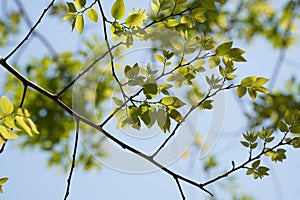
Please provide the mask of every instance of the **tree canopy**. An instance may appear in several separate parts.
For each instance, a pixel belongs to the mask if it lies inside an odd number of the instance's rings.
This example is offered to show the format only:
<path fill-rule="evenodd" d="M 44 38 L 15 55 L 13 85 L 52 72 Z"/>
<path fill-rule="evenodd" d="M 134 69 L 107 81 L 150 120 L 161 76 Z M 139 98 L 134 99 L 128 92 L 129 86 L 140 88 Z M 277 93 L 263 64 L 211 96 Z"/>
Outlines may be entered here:
<path fill-rule="evenodd" d="M 169 175 L 177 186 L 178 199 L 187 199 L 188 193 L 183 185 L 190 185 L 202 192 L 205 198 L 214 198 L 219 191 L 230 193 L 230 199 L 253 199 L 235 188 L 230 192 L 230 186 L 235 184 L 230 178 L 236 172 L 243 171 L 245 176 L 261 179 L 272 174 L 270 167 L 287 159 L 287 150 L 296 151 L 300 146 L 300 118 L 299 101 L 300 85 L 296 75 L 284 84 L 279 76 L 284 73 L 282 68 L 290 49 L 294 48 L 297 41 L 297 25 L 299 17 L 300 1 L 282 1 L 279 6 L 275 1 L 177 0 L 159 0 L 143 2 L 141 6 L 122 0 L 107 2 L 96 0 L 45 1 L 38 9 L 31 8 L 30 3 L 15 0 L 1 2 L 0 35 L 0 65 L 7 72 L 1 74 L 0 127 L 0 138 L 1 154 L 8 154 L 7 145 L 17 144 L 23 149 L 39 149 L 48 156 L 47 165 L 60 167 L 69 172 L 64 200 L 72 193 L 72 179 L 75 166 L 81 167 L 85 170 L 99 170 L 103 164 L 122 171 L 137 173 L 159 170 Z M 263 69 L 253 73 L 243 72 L 247 58 L 246 49 L 257 40 L 264 40 L 280 53 L 278 58 L 263 58 L 275 64 L 269 77 L 262 74 Z M 230 144 L 245 152 L 243 159 L 236 161 L 232 158 L 220 159 L 222 152 L 215 154 L 213 150 L 222 134 L 222 128 L 228 112 L 224 94 L 230 95 L 230 108 L 238 107 L 239 114 L 229 121 L 231 128 L 240 129 Z M 191 178 L 169 166 L 180 158 L 187 163 L 196 163 L 200 151 L 199 173 L 206 174 L 208 178 Z M 11 180 L 0 172 L 0 193 L 5 192 L 6 183 Z M 218 181 L 229 180 L 223 188 Z M 125 165 L 132 158 L 132 163 Z M 213 187 L 220 187 L 215 192 Z M 39 14 L 31 13 L 33 9 Z M 258 66 L 262 61 L 256 60 Z"/>

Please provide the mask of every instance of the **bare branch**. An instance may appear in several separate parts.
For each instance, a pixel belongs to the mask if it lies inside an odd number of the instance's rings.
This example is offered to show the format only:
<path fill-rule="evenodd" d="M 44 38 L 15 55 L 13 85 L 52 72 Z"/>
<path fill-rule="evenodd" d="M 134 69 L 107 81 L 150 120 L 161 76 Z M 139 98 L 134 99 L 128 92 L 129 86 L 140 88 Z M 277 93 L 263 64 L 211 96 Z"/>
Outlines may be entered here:
<path fill-rule="evenodd" d="M 179 181 L 177 177 L 176 179 L 174 176 L 174 178 L 178 187 L 183 200 L 185 200 L 185 196 Z"/>
<path fill-rule="evenodd" d="M 78 142 L 79 132 L 80 124 L 79 126 L 80 121 L 75 118 L 76 122 L 76 128 L 75 137 L 75 141 L 73 150 L 72 161 L 70 170 L 69 175 L 67 181 L 67 186 L 64 198 L 64 200 L 67 200 L 69 194 L 71 182 L 72 177 L 74 168 L 75 168 L 76 152 L 77 152 Z"/>
<path fill-rule="evenodd" d="M 48 6 L 43 11 L 41 15 L 35 24 L 30 30 L 23 40 L 10 52 L 12 53 L 10 53 L 3 59 L 6 60 L 12 56 L 25 42 L 25 41 L 29 39 L 30 35 L 33 33 L 36 28 L 41 22 L 41 21 L 46 13 L 53 5 L 55 1 L 56 0 L 52 0 Z"/>

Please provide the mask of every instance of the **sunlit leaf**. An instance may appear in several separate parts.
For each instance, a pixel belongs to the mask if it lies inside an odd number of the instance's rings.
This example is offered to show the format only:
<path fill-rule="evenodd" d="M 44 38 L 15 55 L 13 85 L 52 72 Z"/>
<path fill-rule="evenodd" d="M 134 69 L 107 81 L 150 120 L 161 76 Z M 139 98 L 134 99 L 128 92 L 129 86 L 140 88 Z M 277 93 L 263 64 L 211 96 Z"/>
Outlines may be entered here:
<path fill-rule="evenodd" d="M 82 15 L 80 14 L 81 15 L 77 15 L 75 23 L 75 26 L 77 30 L 79 35 L 81 34 L 84 28 L 84 19 Z"/>
<path fill-rule="evenodd" d="M 216 48 L 216 55 L 219 56 L 223 56 L 229 53 L 233 44 L 232 40 L 231 42 L 227 42 L 220 45 Z"/>
<path fill-rule="evenodd" d="M 8 140 L 13 139 L 19 138 L 18 137 L 18 135 L 17 135 L 12 131 L 6 128 L 5 126 L 1 125 L 0 126 L 0 133 L 3 137 L 4 138 Z"/>
<path fill-rule="evenodd" d="M 116 19 L 116 20 L 120 20 L 124 17 L 125 13 L 125 5 L 123 0 L 116 0 L 111 9 L 111 13 L 112 17 Z"/>
<path fill-rule="evenodd" d="M 98 21 L 98 14 L 96 10 L 94 9 L 89 9 L 87 12 L 88 17 L 91 21 L 96 22 Z"/>
<path fill-rule="evenodd" d="M 17 116 L 15 117 L 18 127 L 19 125 L 19 128 L 23 130 L 25 132 L 30 136 L 33 136 L 32 133 L 31 129 L 25 122 L 23 117 Z"/>
<path fill-rule="evenodd" d="M 74 2 L 76 6 L 76 7 L 80 9 L 84 7 L 86 3 L 86 0 L 74 0 Z"/>
<path fill-rule="evenodd" d="M 14 109 L 14 107 L 10 100 L 6 97 L 4 96 L 2 96 L 1 99 L 1 109 L 3 113 L 7 115 L 12 113 Z"/>
<path fill-rule="evenodd" d="M 240 98 L 244 96 L 246 94 L 247 90 L 247 88 L 243 86 L 238 86 L 236 90 L 237 94 Z"/>
<path fill-rule="evenodd" d="M 130 15 L 129 15 L 126 20 L 126 25 L 129 26 L 138 26 L 142 25 L 145 19 L 146 18 L 142 15 L 138 13 L 134 13 Z"/>

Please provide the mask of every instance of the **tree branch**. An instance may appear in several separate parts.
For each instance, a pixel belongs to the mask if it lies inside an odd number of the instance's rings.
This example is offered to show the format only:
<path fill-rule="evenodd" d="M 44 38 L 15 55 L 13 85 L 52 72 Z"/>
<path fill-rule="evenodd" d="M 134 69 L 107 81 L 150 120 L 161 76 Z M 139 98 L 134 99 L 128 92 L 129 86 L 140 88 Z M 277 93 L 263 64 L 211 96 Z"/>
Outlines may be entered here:
<path fill-rule="evenodd" d="M 185 200 L 185 196 L 179 181 L 177 178 L 174 178 L 175 180 L 181 195 L 183 200 Z"/>
<path fill-rule="evenodd" d="M 213 196 L 213 194 L 203 187 L 203 185 L 196 182 L 180 175 L 163 166 L 163 165 L 153 159 L 152 156 L 149 156 L 143 153 L 131 146 L 121 141 L 105 130 L 100 126 L 89 120 L 83 117 L 77 113 L 60 100 L 57 96 L 49 92 L 26 78 L 12 67 L 8 64 L 6 62 L 4 59 L 0 59 L 0 64 L 8 71 L 18 79 L 22 82 L 38 92 L 51 100 L 76 119 L 97 130 L 113 141 L 124 149 L 125 149 L 148 161 L 162 170 L 168 174 L 173 177 L 176 177 L 192 185 Z"/>
<path fill-rule="evenodd" d="M 69 175 L 67 181 L 67 186 L 64 198 L 64 200 L 67 200 L 69 194 L 71 182 L 72 177 L 73 173 L 73 171 L 75 167 L 76 154 L 78 145 L 79 129 L 80 125 L 79 124 L 80 121 L 75 118 L 76 122 L 76 128 L 75 137 L 75 141 L 73 150 L 72 161 L 70 170 Z"/>
<path fill-rule="evenodd" d="M 6 60 L 12 56 L 25 42 L 25 41 L 29 39 L 30 35 L 33 33 L 36 28 L 41 22 L 42 19 L 46 13 L 53 5 L 55 1 L 56 0 L 52 0 L 48 6 L 43 11 L 37 22 L 35 24 L 30 30 L 23 40 L 10 52 L 12 53 L 10 53 L 3 59 Z"/>

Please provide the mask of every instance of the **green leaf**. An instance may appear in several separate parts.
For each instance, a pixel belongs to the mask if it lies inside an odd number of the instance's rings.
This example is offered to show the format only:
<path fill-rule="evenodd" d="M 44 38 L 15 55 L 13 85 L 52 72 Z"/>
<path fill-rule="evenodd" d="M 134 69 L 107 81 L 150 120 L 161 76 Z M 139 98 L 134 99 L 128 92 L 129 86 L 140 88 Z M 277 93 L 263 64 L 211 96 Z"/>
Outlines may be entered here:
<path fill-rule="evenodd" d="M 77 11 L 74 4 L 71 2 L 67 2 L 68 9 L 70 13 L 76 13 Z"/>
<path fill-rule="evenodd" d="M 62 20 L 67 20 L 74 17 L 76 15 L 73 13 L 69 13 L 63 17 Z"/>
<path fill-rule="evenodd" d="M 111 13 L 112 17 L 116 19 L 116 20 L 120 20 L 124 17 L 125 13 L 125 5 L 123 0 L 116 0 L 111 9 Z"/>
<path fill-rule="evenodd" d="M 216 10 L 216 7 L 214 3 L 214 0 L 201 0 L 201 3 L 204 8 L 211 10 Z"/>
<path fill-rule="evenodd" d="M 116 97 L 112 97 L 114 102 L 117 106 L 121 106 L 123 103 L 123 102 L 120 98 Z"/>
<path fill-rule="evenodd" d="M 164 109 L 159 109 L 157 113 L 157 122 L 159 127 L 163 130 L 163 128 L 166 122 L 167 117 L 166 113 Z"/>
<path fill-rule="evenodd" d="M 287 132 L 288 130 L 288 126 L 282 121 L 280 121 L 279 124 L 279 130 L 282 132 Z"/>
<path fill-rule="evenodd" d="M 255 87 L 255 91 L 256 90 L 263 93 L 269 93 L 269 90 L 266 88 L 262 86 L 258 87 Z"/>
<path fill-rule="evenodd" d="M 30 136 L 33 136 L 32 133 L 31 129 L 25 122 L 23 117 L 17 116 L 16 115 L 15 119 L 17 123 L 17 124 L 19 127 L 21 129 L 25 132 Z"/>
<path fill-rule="evenodd" d="M 163 97 L 160 101 L 160 103 L 166 106 L 170 109 L 175 109 L 181 107 L 185 105 L 185 103 L 181 101 L 181 100 L 176 97 L 172 96 L 167 96 L 169 97 Z"/>
<path fill-rule="evenodd" d="M 128 79 L 132 79 L 136 77 L 139 73 L 139 67 L 137 63 L 131 68 L 129 65 L 126 65 L 124 71 L 125 75 Z"/>
<path fill-rule="evenodd" d="M 138 26 L 142 25 L 145 19 L 145 16 L 141 14 L 137 13 L 132 13 L 134 14 L 129 15 L 126 20 L 126 25 L 129 26 Z"/>
<path fill-rule="evenodd" d="M 220 45 L 216 48 L 216 55 L 219 56 L 224 56 L 229 53 L 233 44 L 232 40 L 231 42 L 227 42 Z"/>
<path fill-rule="evenodd" d="M 159 8 L 155 3 L 151 2 L 151 7 L 154 12 L 158 12 L 159 10 Z"/>
<path fill-rule="evenodd" d="M 255 82 L 255 85 L 260 86 L 261 86 L 267 83 L 269 80 L 268 78 L 258 77 Z"/>
<path fill-rule="evenodd" d="M 295 124 L 297 125 L 292 125 L 290 128 L 290 132 L 293 133 L 300 133 L 300 124 Z"/>
<path fill-rule="evenodd" d="M 183 46 L 184 48 L 183 44 L 176 40 L 171 40 L 171 43 L 174 48 L 180 51 L 183 50 Z"/>
<path fill-rule="evenodd" d="M 12 113 L 14 109 L 14 107 L 10 100 L 5 96 L 2 96 L 1 101 L 1 109 L 4 114 L 8 115 Z"/>
<path fill-rule="evenodd" d="M 2 185 L 8 181 L 8 178 L 6 176 L 5 178 L 1 178 L 0 181 L 0 185 Z"/>
<path fill-rule="evenodd" d="M 243 86 L 242 87 L 241 85 L 237 87 L 236 92 L 239 98 L 243 97 L 246 93 L 247 92 L 247 88 Z"/>
<path fill-rule="evenodd" d="M 167 26 L 172 27 L 174 27 L 178 25 L 179 23 L 179 21 L 175 19 L 170 19 L 166 22 Z"/>
<path fill-rule="evenodd" d="M 4 123 L 6 126 L 15 130 L 19 131 L 22 130 L 18 128 L 15 123 L 15 118 L 11 116 L 8 117 L 7 117 L 4 119 Z"/>
<path fill-rule="evenodd" d="M 147 99 L 152 99 L 157 95 L 158 91 L 158 87 L 156 83 L 150 83 L 148 84 L 144 84 L 143 87 L 143 92 Z"/>
<path fill-rule="evenodd" d="M 209 67 L 212 68 L 213 68 L 219 65 L 220 63 L 220 57 L 218 56 L 213 56 L 215 57 L 211 57 L 208 61 Z"/>
<path fill-rule="evenodd" d="M 8 140 L 13 139 L 19 138 L 18 137 L 18 135 L 17 135 L 12 131 L 6 128 L 5 126 L 1 125 L 0 126 L 0 133 L 3 137 L 4 138 Z"/>
<path fill-rule="evenodd" d="M 248 147 L 250 146 L 248 142 L 244 141 L 240 141 L 240 142 L 243 146 Z"/>
<path fill-rule="evenodd" d="M 160 55 L 155 53 L 154 56 L 156 59 L 158 61 L 162 63 L 163 63 L 165 59 Z"/>
<path fill-rule="evenodd" d="M 251 168 L 249 168 L 248 170 L 247 168 L 246 175 L 250 175 L 254 173 L 254 170 Z"/>
<path fill-rule="evenodd" d="M 258 167 L 260 164 L 260 160 L 257 160 L 252 163 L 252 168 L 254 168 L 254 169 Z"/>
<path fill-rule="evenodd" d="M 288 111 L 285 112 L 284 119 L 287 124 L 290 125 L 292 124 L 294 120 L 293 119 L 293 113 L 292 112 L 288 110 Z"/>
<path fill-rule="evenodd" d="M 91 21 L 96 22 L 98 21 L 98 14 L 96 10 L 94 9 L 89 9 L 87 12 L 88 17 Z"/>
<path fill-rule="evenodd" d="M 174 109 L 170 110 L 169 109 L 168 113 L 171 118 L 178 122 L 180 122 L 182 119 L 182 115 L 176 110 L 172 110 Z"/>
<path fill-rule="evenodd" d="M 74 2 L 77 8 L 81 9 L 85 6 L 86 2 L 86 0 L 74 0 Z"/>
<path fill-rule="evenodd" d="M 80 14 L 81 15 L 77 15 L 75 23 L 75 26 L 77 30 L 79 35 L 81 34 L 84 28 L 84 19 L 82 15 Z"/>
<path fill-rule="evenodd" d="M 250 96 L 252 100 L 254 100 L 258 97 L 258 93 L 256 92 L 257 91 L 252 88 L 248 88 L 248 93 Z"/>
<path fill-rule="evenodd" d="M 251 86 L 256 82 L 257 78 L 256 76 L 249 76 L 251 77 L 247 77 L 242 80 L 241 83 L 242 86 Z"/>

